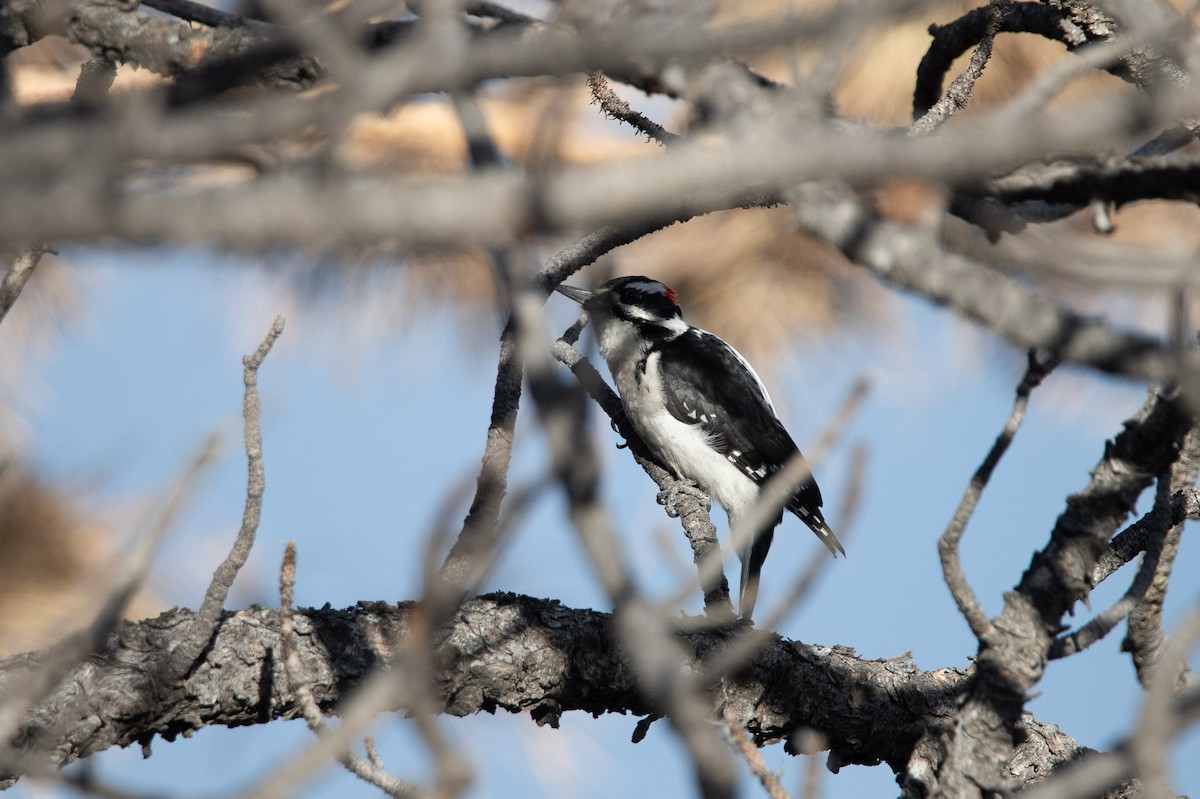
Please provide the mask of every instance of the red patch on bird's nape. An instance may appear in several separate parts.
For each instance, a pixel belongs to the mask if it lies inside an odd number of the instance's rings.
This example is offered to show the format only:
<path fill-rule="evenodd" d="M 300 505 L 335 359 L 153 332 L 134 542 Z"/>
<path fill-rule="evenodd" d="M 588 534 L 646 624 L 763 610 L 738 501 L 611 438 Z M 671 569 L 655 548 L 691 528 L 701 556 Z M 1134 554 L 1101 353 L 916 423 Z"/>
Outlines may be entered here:
<path fill-rule="evenodd" d="M 666 297 L 673 303 L 679 305 L 676 293 L 673 289 L 664 285 L 665 293 Z"/>

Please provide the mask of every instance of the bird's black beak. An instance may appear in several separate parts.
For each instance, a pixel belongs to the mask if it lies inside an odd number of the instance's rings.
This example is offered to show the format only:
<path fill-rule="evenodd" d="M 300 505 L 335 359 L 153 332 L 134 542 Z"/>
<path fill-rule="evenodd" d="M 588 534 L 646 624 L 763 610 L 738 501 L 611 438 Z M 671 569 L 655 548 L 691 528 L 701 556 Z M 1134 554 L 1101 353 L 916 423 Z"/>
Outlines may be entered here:
<path fill-rule="evenodd" d="M 557 292 L 569 298 L 582 305 L 595 294 L 593 291 L 572 286 L 566 285 L 559 285 L 556 289 Z"/>

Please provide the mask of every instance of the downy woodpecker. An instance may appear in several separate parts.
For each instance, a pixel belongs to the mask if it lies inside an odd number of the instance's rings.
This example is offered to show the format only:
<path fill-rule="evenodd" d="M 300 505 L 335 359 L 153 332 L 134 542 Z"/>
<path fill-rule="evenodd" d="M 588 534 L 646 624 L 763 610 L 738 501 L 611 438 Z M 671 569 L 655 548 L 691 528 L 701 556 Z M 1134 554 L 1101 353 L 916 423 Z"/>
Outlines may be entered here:
<path fill-rule="evenodd" d="M 630 424 L 657 459 L 680 478 L 692 481 L 727 510 L 731 529 L 739 529 L 739 520 L 755 506 L 765 481 L 799 454 L 795 443 L 777 417 L 762 381 L 737 351 L 719 337 L 685 322 L 674 291 L 660 282 L 640 275 L 612 279 L 593 291 L 564 285 L 556 290 L 582 305 L 593 325 L 600 352 L 610 368 Z M 733 541 L 741 560 L 740 617 L 750 619 L 757 596 L 760 572 L 782 514 L 743 542 Z M 811 474 L 785 506 L 804 522 L 834 555 L 845 551 L 821 514 L 822 496 Z"/>

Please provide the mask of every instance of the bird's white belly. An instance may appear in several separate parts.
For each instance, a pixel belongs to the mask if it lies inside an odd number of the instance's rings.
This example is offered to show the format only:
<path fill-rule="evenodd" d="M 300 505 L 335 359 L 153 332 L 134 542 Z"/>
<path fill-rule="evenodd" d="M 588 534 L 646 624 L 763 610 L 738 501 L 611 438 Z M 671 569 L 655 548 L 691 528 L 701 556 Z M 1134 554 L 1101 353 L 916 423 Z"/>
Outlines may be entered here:
<path fill-rule="evenodd" d="M 752 505 L 758 499 L 759 487 L 724 456 L 713 449 L 708 438 L 698 427 L 681 423 L 668 413 L 663 413 L 651 428 L 638 431 L 645 442 L 665 465 L 681 477 L 693 480 L 728 512 L 735 514 Z"/>
<path fill-rule="evenodd" d="M 648 377 L 627 387 L 622 399 L 630 422 L 651 451 L 678 476 L 695 481 L 699 486 L 730 513 L 735 515 L 753 505 L 758 498 L 759 488 L 754 482 L 724 456 L 713 448 L 710 437 L 697 425 L 686 424 L 673 417 L 667 410 L 657 381 Z M 646 370 L 657 369 L 656 355 L 652 355 Z"/>

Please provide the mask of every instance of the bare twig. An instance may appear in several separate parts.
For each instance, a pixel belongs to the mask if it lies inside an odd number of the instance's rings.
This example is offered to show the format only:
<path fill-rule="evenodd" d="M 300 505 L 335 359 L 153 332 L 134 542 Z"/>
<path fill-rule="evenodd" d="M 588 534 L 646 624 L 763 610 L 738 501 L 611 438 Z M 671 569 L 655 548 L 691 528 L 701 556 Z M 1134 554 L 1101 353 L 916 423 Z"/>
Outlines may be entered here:
<path fill-rule="evenodd" d="M 1069 47 L 1079 47 L 1088 41 L 1086 33 L 1068 20 L 1060 9 L 1047 5 L 1028 2 L 1006 3 L 1001 9 L 993 4 L 973 9 L 949 24 L 930 26 L 930 32 L 934 39 L 919 66 L 913 100 L 913 120 L 925 117 L 939 102 L 943 76 L 956 58 L 972 46 L 980 45 L 999 32 L 1030 32 L 1061 41 Z M 975 72 L 971 82 L 979 75 Z M 967 74 L 975 71 L 970 67 Z"/>
<path fill-rule="evenodd" d="M 473 0 L 463 5 L 463 9 L 466 13 L 482 17 L 492 18 L 507 23 L 529 23 L 539 21 L 534 17 L 530 16 L 493 2 L 486 0 Z"/>
<path fill-rule="evenodd" d="M 981 75 L 991 55 L 993 45 L 1005 14 L 1011 6 L 1013 0 L 989 0 L 987 21 L 986 26 L 965 70 L 953 80 L 944 97 L 940 99 L 913 124 L 909 131 L 910 135 L 918 136 L 927 135 L 938 129 L 958 110 L 966 106 L 976 82 Z"/>
<path fill-rule="evenodd" d="M 743 726 L 737 719 L 727 713 L 723 717 L 726 739 L 732 747 L 747 765 L 770 799 L 791 799 L 784 789 L 777 775 L 768 768 L 758 748 L 754 746 L 746 736 Z"/>
<path fill-rule="evenodd" d="M 1155 638 L 1152 651 L 1147 652 L 1146 664 L 1139 667 L 1139 677 L 1147 689 L 1139 720 L 1134 734 L 1130 736 L 1129 752 L 1134 775 L 1142 781 L 1145 797 L 1173 797 L 1167 778 L 1167 761 L 1170 751 L 1170 742 L 1179 729 L 1180 721 L 1177 709 L 1181 690 L 1184 686 L 1182 676 L 1187 670 L 1187 654 L 1200 638 L 1200 609 L 1194 609 L 1180 623 L 1169 643 L 1163 642 L 1164 636 L 1159 632 Z M 1134 626 L 1131 619 L 1131 633 Z"/>
<path fill-rule="evenodd" d="M 82 65 L 71 100 L 72 102 L 92 107 L 100 106 L 108 96 L 108 92 L 116 78 L 117 68 L 116 62 L 104 55 L 95 55 Z"/>
<path fill-rule="evenodd" d="M 690 756 L 700 795 L 706 799 L 730 799 L 736 794 L 736 768 L 712 721 L 712 701 L 692 675 L 693 670 L 681 668 L 679 657 L 687 653 L 664 614 L 641 601 L 631 601 L 615 618 L 621 643 L 628 651 L 639 689 L 653 699 L 653 706 L 666 717 Z"/>
<path fill-rule="evenodd" d="M 635 110 L 612 89 L 602 73 L 598 71 L 588 72 L 587 82 L 593 98 L 600 106 L 604 114 L 611 118 L 625 123 L 667 148 L 679 140 L 679 136 Z"/>
<path fill-rule="evenodd" d="M 424 606 L 414 643 L 405 649 L 403 662 L 410 674 L 409 680 L 421 686 L 413 715 L 415 727 L 433 756 L 437 775 L 437 792 L 443 796 L 460 796 L 470 784 L 471 772 L 465 761 L 449 744 L 433 717 L 440 709 L 432 697 L 436 695 L 436 663 L 431 659 L 437 637 L 461 604 L 469 587 L 478 583 L 495 560 L 500 535 L 499 508 L 507 489 L 507 475 L 523 373 L 535 384 L 538 372 L 544 370 L 525 337 L 529 333 L 523 324 L 531 314 L 541 314 L 535 288 L 517 287 L 516 254 L 494 247 L 489 252 L 497 283 L 506 290 L 509 317 L 501 340 L 501 356 L 493 402 L 493 427 L 489 429 L 484 468 L 473 506 L 458 539 L 438 573 L 427 580 Z M 474 95 L 463 93 L 454 95 L 453 104 L 468 143 L 469 167 L 474 171 L 502 168 L 506 164 Z M 433 28 L 453 40 L 455 23 L 447 14 L 453 6 L 448 4 L 426 20 Z M 492 438 L 498 409 L 502 411 L 507 440 Z M 498 457 L 490 484 L 484 483 L 484 473 L 488 473 L 488 448 Z M 480 502 L 486 509 L 484 515 L 472 521 Z M 457 550 L 460 560 L 452 560 Z"/>
<path fill-rule="evenodd" d="M 826 769 L 819 752 L 827 748 L 827 742 L 822 734 L 814 730 L 807 730 L 796 736 L 803 744 L 797 748 L 805 757 L 804 772 L 802 780 L 802 799 L 820 799 L 823 775 Z"/>
<path fill-rule="evenodd" d="M 73 787 L 84 795 L 101 799 L 161 799 L 161 792 L 137 792 L 128 788 L 115 786 L 99 778 L 90 760 L 83 764 L 89 767 L 65 770 L 58 775 L 57 779 L 66 785 Z"/>
<path fill-rule="evenodd" d="M 477 582 L 481 565 L 490 560 L 496 546 L 497 522 L 506 490 L 525 367 L 516 340 L 516 326 L 511 315 L 501 335 L 491 414 L 475 495 L 460 532 L 437 573 L 442 586 L 437 592 L 463 595 L 467 585 Z M 452 97 L 454 108 L 468 145 L 468 165 L 474 171 L 499 169 L 506 162 L 489 130 L 481 108 L 472 94 L 456 93 Z M 498 284 L 505 285 L 509 279 L 508 271 L 498 267 L 507 262 L 505 253 L 494 249 L 488 252 L 496 268 Z"/>
<path fill-rule="evenodd" d="M 1006 423 L 983 462 L 973 476 L 949 524 L 940 539 L 938 546 L 944 578 L 959 609 L 978 640 L 982 642 L 989 638 L 992 632 L 992 625 L 966 579 L 959 556 L 959 544 L 981 495 L 997 465 L 1011 443 L 1023 420 L 1030 394 L 1055 367 L 1058 363 L 1052 358 L 1045 362 L 1038 361 L 1036 352 L 1030 350 L 1026 372 L 1016 390 L 1012 410 Z"/>
<path fill-rule="evenodd" d="M 457 92 L 451 96 L 452 104 L 467 143 L 469 166 L 476 171 L 505 167 L 506 160 L 490 133 L 483 111 L 473 93 Z"/>
<path fill-rule="evenodd" d="M 374 667 L 335 709 L 343 723 L 332 729 L 320 722 L 320 734 L 317 741 L 240 795 L 244 799 L 279 799 L 293 794 L 296 788 L 332 759 L 338 759 L 354 774 L 395 796 L 406 797 L 436 796 L 442 799 L 457 797 L 469 786 L 470 772 L 465 762 L 445 741 L 432 717 L 445 709 L 434 685 L 433 652 L 443 641 L 433 636 L 430 607 L 414 604 L 406 624 L 376 642 L 382 649 L 381 657 L 373 659 Z M 438 780 L 434 791 L 428 791 L 392 776 L 377 762 L 378 756 L 365 760 L 351 753 L 352 744 L 365 734 L 380 713 L 393 709 L 398 705 L 408 706 L 418 732 L 424 740 L 433 758 Z M 319 721 L 320 711 L 312 706 L 303 714 L 311 721 Z M 443 607 L 458 608 L 458 597 L 454 597 Z M 299 646 L 299 638 L 292 634 L 290 646 Z M 288 680 L 298 679 L 309 688 L 301 673 Z M 284 617 L 291 615 L 291 610 L 283 610 Z"/>
<path fill-rule="evenodd" d="M 1162 610 L 1182 532 L 1182 523 L 1160 529 L 1161 533 L 1152 537 L 1144 557 L 1143 570 L 1147 571 L 1144 590 L 1136 596 L 1136 603 L 1130 612 L 1127 634 L 1122 646 L 1131 653 L 1140 682 L 1149 688 L 1161 653 L 1166 645 L 1162 617 Z M 1157 504 L 1166 505 L 1179 492 L 1195 487 L 1200 471 L 1200 425 L 1192 429 L 1184 439 L 1177 460 L 1160 476 Z"/>
<path fill-rule="evenodd" d="M 17 252 L 0 284 L 0 323 L 4 319 L 24 287 L 43 255 L 48 252 L 57 252 L 51 248 L 41 245 L 31 245 L 22 248 Z"/>
<path fill-rule="evenodd" d="M 1082 364 L 1107 372 L 1171 383 L 1179 364 L 1163 341 L 1137 333 L 1114 328 L 1101 321 L 1077 313 L 1013 279 L 968 258 L 945 251 L 931 232 L 882 220 L 842 187 L 828 184 L 808 184 L 795 191 L 793 202 L 799 224 L 840 248 L 846 256 L 864 266 L 885 283 L 914 292 L 935 303 L 947 305 L 961 315 L 986 326 L 1021 349 L 1035 349 L 1067 362 Z M 1188 369 L 1200 368 L 1200 351 L 1189 351 L 1187 359 Z"/>
<path fill-rule="evenodd" d="M 1040 73 L 1007 104 L 1001 113 L 1013 124 L 1026 118 L 1042 107 L 1062 88 L 1072 79 L 1091 70 L 1111 68 L 1136 49 L 1142 48 L 1169 31 L 1164 28 L 1159 28 L 1152 33 L 1145 32 L 1133 38 L 1123 36 L 1118 40 L 1093 42 L 1074 50 L 1076 58 L 1063 60 Z M 1187 133 L 1186 139 L 1195 138 Z"/>
<path fill-rule="evenodd" d="M 1187 516 L 1185 511 L 1172 511 L 1183 505 L 1184 495 L 1181 491 L 1165 503 L 1160 499 L 1152 510 L 1134 525 L 1121 533 L 1122 537 L 1136 528 L 1140 528 L 1145 556 L 1129 588 L 1112 606 L 1095 616 L 1078 629 L 1055 640 L 1048 654 L 1051 659 L 1069 656 L 1085 649 L 1103 638 L 1132 612 L 1145 595 L 1157 573 L 1166 538 Z M 1096 583 L 1113 573 L 1102 567 L 1103 557 L 1093 572 L 1093 579 Z M 1105 555 L 1114 551 L 1110 548 Z"/>
<path fill-rule="evenodd" d="M 284 670 L 303 717 L 311 730 L 318 735 L 325 735 L 327 728 L 323 715 L 312 693 L 298 653 L 295 619 L 292 609 L 296 569 L 296 549 L 294 541 L 287 541 L 280 570 L 280 609 L 281 636 L 284 652 Z M 405 799 L 429 795 L 425 791 L 388 773 L 384 767 L 372 742 L 368 739 L 368 758 L 364 759 L 348 749 L 338 755 L 339 762 L 353 775 L 374 786 L 395 799 Z"/>
<path fill-rule="evenodd" d="M 862 509 L 862 503 L 867 482 L 867 467 L 870 451 L 866 442 L 857 442 L 851 450 L 842 502 L 838 511 L 839 529 L 844 537 L 851 537 Z"/>
<path fill-rule="evenodd" d="M 360 685 L 358 689 L 337 711 L 343 722 L 335 728 L 326 728 L 325 733 L 303 751 L 287 760 L 256 784 L 238 794 L 241 799 L 280 799 L 294 794 L 296 787 L 322 769 L 333 759 L 342 757 L 378 716 L 382 709 L 394 706 L 399 690 L 396 673 L 377 671 Z"/>
<path fill-rule="evenodd" d="M 382 760 L 378 752 L 374 738 L 371 736 L 366 736 L 363 741 L 368 760 L 374 765 L 380 768 L 383 768 Z"/>
<path fill-rule="evenodd" d="M 1155 518 L 1162 510 L 1157 504 L 1153 510 L 1114 537 L 1097 561 L 1092 577 L 1092 585 L 1097 585 L 1145 550 L 1150 537 L 1161 523 Z M 1167 509 L 1166 526 L 1175 526 L 1187 519 L 1200 519 L 1200 489 L 1192 488 L 1173 495 Z"/>
<path fill-rule="evenodd" d="M 808 448 L 810 464 L 816 465 L 821 462 L 841 438 L 850 422 L 857 416 L 863 404 L 870 394 L 874 385 L 872 374 L 864 373 L 857 377 L 839 404 L 834 416 L 827 424 L 811 447 Z"/>
<path fill-rule="evenodd" d="M 1200 176 L 1200 159 L 1184 155 L 1159 155 L 1105 159 L 1096 163 L 1064 163 L 1037 170 L 1028 170 L 992 181 L 988 191 L 1006 203 L 1021 203 L 1035 200 L 1083 206 L 1095 198 L 1122 204 L 1149 198 L 1172 199 L 1195 202 L 1200 195 L 1195 187 Z"/>
<path fill-rule="evenodd" d="M 1079 629 L 1056 639 L 1048 654 L 1049 659 L 1062 658 L 1084 650 L 1103 638 L 1131 613 L 1144 596 L 1156 573 L 1163 549 L 1162 542 L 1169 530 L 1155 533 L 1152 539 L 1158 543 L 1147 548 L 1141 565 L 1125 594 L 1106 610 L 1097 614 Z"/>
<path fill-rule="evenodd" d="M 167 14 L 186 20 L 199 23 L 211 27 L 241 27 L 252 21 L 238 15 L 223 11 L 217 8 L 188 0 L 143 0 L 142 4 Z"/>
<path fill-rule="evenodd" d="M 1018 592 L 1034 602 L 1041 616 L 1038 624 L 1057 627 L 1062 615 L 1078 601 L 1090 593 L 1096 560 L 1117 527 L 1128 516 L 1138 497 L 1159 474 L 1178 458 L 1179 451 L 1194 422 L 1181 406 L 1174 392 L 1161 393 L 1152 389 L 1143 408 L 1124 424 L 1124 429 L 1108 444 L 1088 483 L 1081 491 L 1070 496 L 1066 508 L 1056 521 L 1049 545 L 1036 556 L 1018 586 Z"/>
<path fill-rule="evenodd" d="M 242 524 L 230 553 L 215 572 L 197 614 L 189 638 L 174 651 L 171 664 L 178 674 L 186 671 L 208 642 L 220 620 L 226 597 L 239 571 L 246 561 L 253 546 L 261 513 L 262 501 L 265 484 L 260 421 L 260 403 L 257 388 L 258 370 L 284 329 L 285 321 L 282 316 L 277 316 L 266 336 L 254 354 L 243 357 L 244 400 L 243 405 L 245 449 L 248 461 L 248 474 L 246 496 Z"/>
<path fill-rule="evenodd" d="M 511 456 L 517 413 L 521 394 L 523 372 L 515 342 L 511 321 L 502 332 L 491 414 L 475 496 L 458 537 L 449 552 L 439 572 L 440 578 L 453 586 L 465 585 L 473 581 L 475 571 L 492 549 L 496 522 L 507 486 L 507 471 Z"/>

